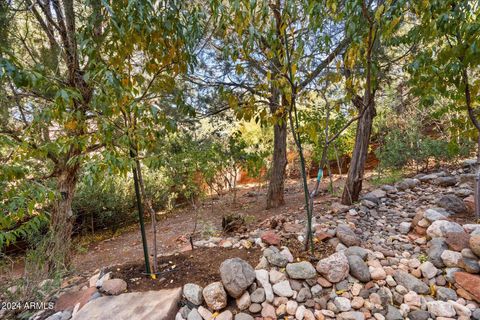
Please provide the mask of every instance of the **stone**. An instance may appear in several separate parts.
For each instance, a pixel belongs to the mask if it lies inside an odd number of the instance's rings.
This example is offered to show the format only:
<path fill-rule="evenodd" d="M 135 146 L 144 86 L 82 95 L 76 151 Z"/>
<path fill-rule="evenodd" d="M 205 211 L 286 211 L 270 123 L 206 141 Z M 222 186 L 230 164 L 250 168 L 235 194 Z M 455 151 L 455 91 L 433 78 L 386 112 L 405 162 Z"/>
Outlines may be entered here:
<path fill-rule="evenodd" d="M 193 309 L 188 313 L 187 320 L 203 320 L 203 318 L 200 313 L 199 313 L 197 309 Z"/>
<path fill-rule="evenodd" d="M 441 260 L 441 255 L 443 251 L 448 249 L 448 246 L 445 241 L 444 238 L 433 238 L 429 243 L 430 247 L 428 248 L 427 253 L 429 257 L 429 259 L 437 268 L 441 268 L 445 267 L 445 266 L 442 259 Z"/>
<path fill-rule="evenodd" d="M 223 286 L 226 290 L 232 297 L 236 298 L 240 297 L 247 288 L 252 284 L 255 279 L 255 271 L 251 265 L 247 262 L 239 258 L 232 258 L 224 261 L 220 266 L 220 274 Z"/>
<path fill-rule="evenodd" d="M 234 319 L 237 320 L 254 320 L 254 319 L 251 315 L 244 313 L 240 313 L 236 314 Z"/>
<path fill-rule="evenodd" d="M 460 252 L 453 251 L 449 250 L 444 250 L 441 255 L 442 260 L 444 264 L 448 267 L 457 267 L 459 266 L 459 262 L 462 258 L 462 256 Z"/>
<path fill-rule="evenodd" d="M 103 281 L 101 288 L 99 289 L 109 295 L 117 295 L 121 293 L 124 293 L 127 289 L 127 283 L 122 279 L 111 279 Z"/>
<path fill-rule="evenodd" d="M 467 208 L 465 204 L 462 199 L 455 195 L 451 194 L 448 194 L 443 196 L 438 200 L 437 205 L 449 211 L 456 213 L 462 213 L 467 212 Z"/>
<path fill-rule="evenodd" d="M 434 222 L 427 228 L 427 234 L 430 238 L 434 238 L 441 237 L 445 238 L 447 233 L 450 232 L 463 232 L 463 228 L 457 223 L 445 220 L 438 220 Z"/>
<path fill-rule="evenodd" d="M 347 257 L 352 255 L 356 255 L 360 257 L 361 257 L 362 260 L 366 260 L 368 254 L 367 250 L 361 247 L 355 246 L 350 246 L 352 247 L 348 247 L 344 252 L 344 253 Z"/>
<path fill-rule="evenodd" d="M 404 318 L 401 313 L 398 309 L 391 305 L 388 305 L 387 308 L 387 314 L 385 315 L 385 319 L 388 320 L 403 320 Z"/>
<path fill-rule="evenodd" d="M 472 235 L 469 240 L 469 244 L 470 248 L 475 255 L 479 257 L 480 257 L 480 235 Z"/>
<path fill-rule="evenodd" d="M 79 308 L 81 308 L 90 301 L 92 296 L 98 293 L 95 286 L 92 286 L 84 290 L 67 292 L 62 293 L 59 297 L 55 303 L 55 311 L 62 311 L 68 309 L 74 309 L 75 305 L 79 304 Z"/>
<path fill-rule="evenodd" d="M 280 281 L 285 280 L 286 280 L 286 276 L 285 273 L 279 271 L 275 269 L 271 269 L 269 273 L 270 282 L 273 284 L 274 284 Z"/>
<path fill-rule="evenodd" d="M 480 303 L 480 276 L 467 273 L 463 272 L 455 272 L 454 275 L 455 282 L 462 288 L 468 292 L 475 300 L 476 301 Z"/>
<path fill-rule="evenodd" d="M 213 282 L 205 287 L 203 290 L 203 296 L 206 303 L 210 309 L 215 310 L 220 310 L 227 306 L 227 295 L 225 290 L 221 282 Z"/>
<path fill-rule="evenodd" d="M 250 296 L 250 300 L 254 303 L 261 303 L 265 301 L 265 289 L 263 288 L 257 288 L 256 290 L 252 292 Z"/>
<path fill-rule="evenodd" d="M 472 195 L 469 196 L 463 199 L 465 205 L 468 213 L 473 214 L 475 211 L 475 203 L 474 196 Z"/>
<path fill-rule="evenodd" d="M 349 311 L 347 312 L 343 312 L 338 314 L 336 317 L 337 320 L 365 320 L 365 316 L 363 312 L 357 311 Z"/>
<path fill-rule="evenodd" d="M 432 262 L 428 261 L 427 261 L 423 263 L 419 267 L 422 273 L 423 277 L 430 279 L 436 276 L 438 269 L 434 266 Z"/>
<path fill-rule="evenodd" d="M 202 287 L 196 284 L 190 283 L 188 283 L 183 286 L 183 294 L 187 300 L 195 305 L 201 305 L 203 302 L 203 297 L 202 293 L 203 289 Z"/>
<path fill-rule="evenodd" d="M 349 264 L 350 274 L 354 277 L 362 282 L 369 282 L 371 279 L 371 277 L 369 269 L 367 265 L 361 257 L 357 255 L 350 255 L 352 256 L 347 256 L 347 257 Z"/>
<path fill-rule="evenodd" d="M 233 315 L 230 310 L 225 310 L 227 311 L 224 311 L 215 317 L 215 320 L 231 320 L 233 319 Z"/>
<path fill-rule="evenodd" d="M 387 275 L 383 267 L 374 267 L 370 266 L 369 269 L 369 270 L 372 280 L 385 280 Z"/>
<path fill-rule="evenodd" d="M 342 312 L 349 311 L 351 308 L 351 304 L 349 299 L 342 297 L 336 297 L 334 301 L 335 306 L 337 307 L 340 312 Z"/>
<path fill-rule="evenodd" d="M 349 264 L 347 258 L 343 252 L 338 252 L 328 257 L 321 260 L 317 263 L 316 270 L 330 282 L 333 283 L 337 283 L 344 279 L 348 276 L 349 272 Z"/>
<path fill-rule="evenodd" d="M 472 315 L 472 311 L 467 307 L 455 301 L 450 300 L 450 301 L 447 302 L 452 305 L 454 308 L 456 312 L 457 316 L 462 317 L 466 317 L 464 318 L 470 319 Z"/>
<path fill-rule="evenodd" d="M 433 221 L 443 220 L 447 220 L 447 216 L 438 210 L 434 209 L 427 209 L 424 213 L 423 217 L 431 223 L 435 222 Z"/>
<path fill-rule="evenodd" d="M 274 247 L 268 247 L 270 248 L 265 249 L 263 253 L 264 257 L 266 257 L 267 261 L 271 264 L 278 267 L 285 267 L 288 263 L 288 257 L 287 257 L 279 252 L 278 248 Z"/>
<path fill-rule="evenodd" d="M 274 296 L 272 286 L 269 281 L 269 275 L 268 271 L 267 271 L 263 269 L 259 270 L 255 270 L 256 278 L 257 281 L 262 288 L 264 288 L 266 301 L 271 303 L 274 300 Z"/>
<path fill-rule="evenodd" d="M 241 310 L 245 310 L 249 308 L 251 304 L 252 301 L 250 295 L 248 291 L 245 291 L 240 297 L 236 299 L 236 304 L 238 309 Z"/>
<path fill-rule="evenodd" d="M 408 234 L 412 226 L 413 225 L 409 222 L 401 222 L 399 225 L 399 229 L 400 233 L 404 234 Z"/>
<path fill-rule="evenodd" d="M 470 235 L 465 232 L 447 232 L 446 235 L 445 240 L 450 249 L 454 251 L 461 251 L 466 248 L 469 248 L 469 245 Z"/>
<path fill-rule="evenodd" d="M 414 310 L 409 313 L 408 316 L 410 320 L 427 320 L 430 318 L 430 314 L 428 311 L 422 310 Z"/>
<path fill-rule="evenodd" d="M 306 309 L 304 305 L 302 305 L 298 307 L 295 313 L 295 318 L 299 320 L 303 320 L 305 312 Z"/>
<path fill-rule="evenodd" d="M 293 300 L 289 300 L 286 305 L 286 310 L 287 314 L 291 315 L 295 315 L 296 311 L 298 307 L 298 303 L 297 302 Z"/>
<path fill-rule="evenodd" d="M 264 303 L 262 306 L 261 315 L 262 317 L 267 318 L 275 319 L 276 317 L 276 315 L 275 308 L 271 305 L 267 303 Z"/>
<path fill-rule="evenodd" d="M 458 298 L 456 293 L 455 290 L 445 287 L 437 287 L 436 292 L 436 299 L 439 300 L 444 301 L 453 300 L 457 300 L 457 298 Z"/>
<path fill-rule="evenodd" d="M 174 319 L 178 309 L 177 305 L 181 298 L 182 292 L 182 288 L 163 290 L 153 291 L 124 293 L 117 296 L 106 296 L 98 298 L 89 302 L 74 315 L 72 319 L 77 320 L 112 319 L 119 320 L 146 319 L 155 320 L 167 320 Z"/>
<path fill-rule="evenodd" d="M 428 311 L 437 317 L 445 317 L 450 318 L 455 316 L 456 312 L 452 305 L 446 302 L 440 301 L 428 301 L 427 304 Z"/>
<path fill-rule="evenodd" d="M 273 290 L 273 292 L 279 296 L 284 297 L 288 297 L 286 298 L 292 297 L 294 293 L 292 289 L 288 280 L 284 280 L 275 284 L 272 286 Z"/>
<path fill-rule="evenodd" d="M 262 308 L 263 307 L 259 304 L 254 303 L 252 304 L 251 304 L 249 308 L 249 312 L 250 312 L 254 314 L 261 312 Z"/>
<path fill-rule="evenodd" d="M 312 297 L 312 296 L 311 292 L 309 288 L 303 287 L 298 292 L 296 299 L 297 302 L 304 302 L 308 299 L 311 299 Z"/>
<path fill-rule="evenodd" d="M 416 293 L 423 294 L 427 294 L 430 290 L 428 286 L 423 282 L 406 272 L 402 270 L 397 270 L 393 275 L 396 282 L 411 291 L 415 291 Z"/>
<path fill-rule="evenodd" d="M 354 309 L 359 309 L 363 307 L 365 301 L 364 298 L 360 297 L 361 296 L 357 296 L 353 298 L 351 302 L 351 307 Z"/>
<path fill-rule="evenodd" d="M 306 261 L 302 261 L 302 262 L 295 263 L 291 263 L 287 264 L 286 268 L 286 272 L 290 278 L 295 279 L 307 279 L 314 278 L 317 274 L 315 269 L 311 263 Z"/>
<path fill-rule="evenodd" d="M 336 229 L 336 235 L 339 240 L 345 245 L 348 247 L 353 246 L 360 246 L 361 242 L 360 238 L 353 232 L 348 225 L 343 224 L 339 224 Z"/>
<path fill-rule="evenodd" d="M 197 310 L 200 315 L 201 315 L 203 319 L 212 319 L 213 317 L 212 313 L 207 309 L 202 306 L 199 306 L 198 310 Z"/>
<path fill-rule="evenodd" d="M 464 258 L 462 254 L 462 259 L 459 262 L 459 267 L 470 273 L 480 273 L 480 267 L 479 262 L 477 258 L 473 259 L 469 258 Z"/>
<path fill-rule="evenodd" d="M 261 240 L 267 244 L 270 245 L 276 246 L 280 245 L 280 236 L 273 231 L 271 230 L 264 232 L 261 237 Z"/>
<path fill-rule="evenodd" d="M 420 184 L 420 181 L 417 179 L 406 178 L 401 181 L 396 183 L 395 186 L 398 189 L 404 191 L 404 190 L 411 189 Z"/>

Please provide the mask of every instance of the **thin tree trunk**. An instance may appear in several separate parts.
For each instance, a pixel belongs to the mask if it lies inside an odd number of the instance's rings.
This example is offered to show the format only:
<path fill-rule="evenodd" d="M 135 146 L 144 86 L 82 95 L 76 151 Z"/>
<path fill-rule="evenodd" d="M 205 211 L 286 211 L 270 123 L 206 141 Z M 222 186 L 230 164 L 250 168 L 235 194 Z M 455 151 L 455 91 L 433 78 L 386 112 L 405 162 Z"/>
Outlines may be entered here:
<path fill-rule="evenodd" d="M 281 123 L 276 123 L 274 126 L 274 148 L 271 172 L 267 198 L 267 208 L 275 208 L 285 204 L 284 195 L 284 180 L 287 161 L 286 152 L 286 146 L 287 130 L 286 121 L 282 119 Z"/>
<path fill-rule="evenodd" d="M 367 106 L 367 109 L 363 115 L 359 120 L 357 127 L 354 148 L 342 197 L 342 204 L 350 205 L 359 199 L 359 195 L 362 189 L 362 185 L 364 176 L 364 172 L 372 128 L 373 119 L 376 114 L 373 99 L 372 99 L 368 99 L 368 93 L 363 103 L 367 103 L 370 100 L 370 105 Z"/>

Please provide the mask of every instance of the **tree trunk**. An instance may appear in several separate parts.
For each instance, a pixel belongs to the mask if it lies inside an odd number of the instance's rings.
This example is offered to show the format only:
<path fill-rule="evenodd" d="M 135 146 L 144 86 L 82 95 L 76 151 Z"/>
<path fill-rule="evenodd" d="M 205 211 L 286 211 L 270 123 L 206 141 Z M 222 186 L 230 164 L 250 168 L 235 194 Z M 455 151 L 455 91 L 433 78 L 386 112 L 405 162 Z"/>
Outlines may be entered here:
<path fill-rule="evenodd" d="M 376 113 L 373 99 L 367 99 L 363 99 L 364 103 L 370 102 L 361 118 L 359 120 L 357 127 L 354 148 L 342 197 L 342 204 L 346 205 L 350 205 L 359 199 L 359 195 L 362 189 L 366 159 L 367 157 L 370 139 L 372 129 L 373 119 Z"/>
<path fill-rule="evenodd" d="M 272 164 L 267 199 L 267 209 L 281 206 L 285 204 L 284 195 L 284 180 L 287 161 L 286 152 L 286 147 L 287 129 L 286 122 L 283 118 L 281 121 L 274 124 L 274 147 Z"/>
<path fill-rule="evenodd" d="M 476 170 L 476 174 L 475 181 L 476 179 L 474 194 L 475 197 L 474 202 L 475 210 L 474 210 L 476 218 L 480 218 L 480 132 L 477 131 L 478 136 L 477 139 L 477 157 Z"/>
<path fill-rule="evenodd" d="M 57 186 L 60 193 L 59 198 L 54 205 L 52 212 L 50 224 L 50 231 L 47 240 L 47 244 L 45 252 L 49 272 L 66 269 L 69 267 L 71 260 L 71 254 L 70 250 L 73 225 L 73 219 L 72 204 L 79 172 L 79 164 L 71 166 L 65 166 L 58 171 Z"/>

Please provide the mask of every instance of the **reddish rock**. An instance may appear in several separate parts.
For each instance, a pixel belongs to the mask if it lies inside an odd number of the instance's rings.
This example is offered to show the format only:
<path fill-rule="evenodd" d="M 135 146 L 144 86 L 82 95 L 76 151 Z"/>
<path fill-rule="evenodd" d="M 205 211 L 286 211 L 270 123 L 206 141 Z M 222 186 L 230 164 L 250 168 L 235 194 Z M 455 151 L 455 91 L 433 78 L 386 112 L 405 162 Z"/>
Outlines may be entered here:
<path fill-rule="evenodd" d="M 417 212 L 412 221 L 412 226 L 417 226 L 419 221 L 423 219 L 424 212 L 422 211 L 418 212 Z"/>
<path fill-rule="evenodd" d="M 61 295 L 58 299 L 55 304 L 55 311 L 60 311 L 68 309 L 73 309 L 76 304 L 80 302 L 80 308 L 82 308 L 89 300 L 93 294 L 97 291 L 95 287 L 90 287 L 84 290 L 72 292 L 67 292 Z"/>
<path fill-rule="evenodd" d="M 278 246 L 280 243 L 280 238 L 275 232 L 271 231 L 268 231 L 262 234 L 264 235 L 261 236 L 261 240 L 267 244 L 270 245 Z"/>
<path fill-rule="evenodd" d="M 417 234 L 421 236 L 427 235 L 426 234 L 426 228 L 421 227 L 417 225 L 414 229 Z"/>
<path fill-rule="evenodd" d="M 457 285 L 468 292 L 472 297 L 475 301 L 480 302 L 480 276 L 467 273 L 463 272 L 456 272 L 454 275 L 455 280 Z"/>
<path fill-rule="evenodd" d="M 467 208 L 467 210 L 469 213 L 473 213 L 475 212 L 475 208 L 474 197 L 475 196 L 471 195 L 463 199 L 464 202 Z"/>
<path fill-rule="evenodd" d="M 320 286 L 325 287 L 332 287 L 332 283 L 330 282 L 326 279 L 322 277 L 318 277 L 317 280 L 317 282 Z"/>
<path fill-rule="evenodd" d="M 468 293 L 465 289 L 461 288 L 458 288 L 457 291 L 456 290 L 458 296 L 463 298 L 467 300 L 473 300 L 473 299 L 472 295 Z"/>
<path fill-rule="evenodd" d="M 455 251 L 459 251 L 459 252 L 465 248 L 469 248 L 469 245 L 470 235 L 465 232 L 447 232 L 446 235 L 446 242 L 451 250 Z"/>
<path fill-rule="evenodd" d="M 328 240 L 329 239 L 333 237 L 334 236 L 330 233 L 326 232 L 318 232 L 320 233 L 316 233 L 316 238 L 320 241 Z"/>
<path fill-rule="evenodd" d="M 289 233 L 294 233 L 301 232 L 303 229 L 303 225 L 299 224 L 291 223 L 285 223 L 283 226 L 284 230 Z"/>

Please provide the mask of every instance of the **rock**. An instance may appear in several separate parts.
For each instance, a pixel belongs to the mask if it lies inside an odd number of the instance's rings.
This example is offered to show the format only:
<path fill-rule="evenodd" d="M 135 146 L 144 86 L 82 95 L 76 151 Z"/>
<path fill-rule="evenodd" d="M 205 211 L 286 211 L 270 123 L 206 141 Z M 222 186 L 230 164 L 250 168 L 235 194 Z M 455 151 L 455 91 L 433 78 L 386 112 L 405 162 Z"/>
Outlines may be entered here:
<path fill-rule="evenodd" d="M 443 263 L 448 267 L 457 267 L 459 266 L 459 262 L 462 258 L 462 256 L 460 252 L 453 251 L 449 250 L 444 250 L 441 256 Z"/>
<path fill-rule="evenodd" d="M 252 316 L 245 313 L 240 313 L 236 314 L 234 319 L 237 320 L 254 320 L 254 318 Z"/>
<path fill-rule="evenodd" d="M 342 312 L 349 311 L 351 308 L 351 304 L 349 299 L 342 297 L 336 297 L 334 301 L 335 306 L 337 307 L 340 312 Z"/>
<path fill-rule="evenodd" d="M 296 311 L 298 307 L 298 303 L 297 302 L 293 300 L 289 300 L 286 305 L 286 310 L 287 314 L 291 315 L 295 315 Z"/>
<path fill-rule="evenodd" d="M 274 231 L 270 230 L 265 232 L 264 232 L 261 237 L 261 240 L 267 244 L 269 245 L 278 246 L 280 243 L 280 236 L 275 233 Z"/>
<path fill-rule="evenodd" d="M 443 220 L 437 220 L 430 225 L 427 230 L 427 235 L 432 238 L 442 237 L 445 238 L 448 232 L 463 232 L 463 228 L 457 223 L 449 221 Z"/>
<path fill-rule="evenodd" d="M 473 214 L 475 211 L 475 203 L 474 196 L 472 195 L 469 196 L 463 199 L 465 205 L 468 213 Z"/>
<path fill-rule="evenodd" d="M 245 291 L 240 297 L 236 299 L 237 308 L 240 310 L 245 310 L 249 308 L 251 304 L 251 299 L 250 295 L 248 291 Z"/>
<path fill-rule="evenodd" d="M 344 279 L 348 276 L 349 272 L 349 264 L 347 258 L 343 252 L 339 252 L 321 260 L 317 263 L 316 270 L 330 282 L 333 283 L 337 283 Z"/>
<path fill-rule="evenodd" d="M 388 320 L 403 320 L 404 318 L 398 309 L 391 305 L 388 305 L 387 308 L 387 314 L 385 315 L 385 319 Z"/>
<path fill-rule="evenodd" d="M 409 313 L 408 316 L 410 320 L 427 320 L 430 318 L 430 314 L 428 311 L 422 310 L 414 310 Z"/>
<path fill-rule="evenodd" d="M 457 182 L 457 178 L 454 176 L 446 176 L 444 177 L 439 177 L 435 179 L 434 183 L 438 185 L 443 187 L 447 187 L 454 186 Z"/>
<path fill-rule="evenodd" d="M 459 267 L 470 273 L 480 273 L 480 267 L 479 262 L 476 257 L 475 259 L 474 259 L 462 257 L 462 258 L 459 262 Z"/>
<path fill-rule="evenodd" d="M 470 248 L 473 252 L 473 253 L 479 257 L 480 257 L 480 235 L 472 235 L 469 240 L 469 244 Z"/>
<path fill-rule="evenodd" d="M 445 267 L 445 266 L 442 259 L 441 260 L 441 255 L 448 247 L 444 238 L 433 238 L 429 243 L 430 247 L 428 248 L 427 253 L 429 257 L 429 259 L 437 268 L 441 268 Z"/>
<path fill-rule="evenodd" d="M 267 271 L 262 269 L 263 270 L 256 270 L 255 272 L 257 281 L 262 288 L 264 288 L 265 292 L 266 301 L 269 302 L 273 302 L 274 296 L 272 286 L 269 281 L 269 274 Z"/>
<path fill-rule="evenodd" d="M 304 302 L 307 300 L 312 298 L 312 295 L 310 289 L 308 288 L 302 287 L 298 292 L 296 299 L 297 302 Z"/>
<path fill-rule="evenodd" d="M 203 296 L 206 303 L 210 309 L 215 310 L 220 310 L 227 306 L 227 295 L 221 282 L 213 282 L 205 287 L 203 290 Z"/>
<path fill-rule="evenodd" d="M 353 298 L 351 302 L 351 305 L 353 309 L 359 309 L 363 307 L 365 301 L 364 298 L 360 297 L 361 296 L 357 296 Z"/>
<path fill-rule="evenodd" d="M 224 311 L 215 317 L 215 320 L 231 320 L 233 319 L 233 315 L 230 310 L 225 310 L 227 311 Z"/>
<path fill-rule="evenodd" d="M 265 303 L 262 305 L 261 316 L 268 319 L 275 319 L 276 317 L 276 315 L 275 308 L 271 305 L 267 303 Z"/>
<path fill-rule="evenodd" d="M 448 232 L 447 231 L 445 240 L 450 249 L 454 251 L 461 251 L 466 248 L 469 248 L 469 245 L 470 235 L 465 232 Z"/>
<path fill-rule="evenodd" d="M 124 320 L 140 319 L 163 320 L 167 320 L 174 319 L 178 309 L 177 305 L 181 299 L 182 289 L 177 287 L 176 289 L 160 290 L 156 291 L 138 292 L 124 293 L 117 296 L 106 296 L 98 298 L 89 302 L 74 315 L 72 319 L 79 320 L 107 319 Z"/>
<path fill-rule="evenodd" d="M 456 301 L 457 299 L 458 298 L 456 293 L 455 290 L 445 287 L 437 287 L 436 294 L 436 299 L 438 300 L 445 301 L 452 300 Z"/>
<path fill-rule="evenodd" d="M 351 275 L 362 282 L 369 282 L 371 279 L 370 273 L 369 269 L 367 265 L 360 256 L 356 255 L 350 255 L 352 256 L 347 256 L 350 272 Z"/>
<path fill-rule="evenodd" d="M 437 203 L 439 206 L 449 211 L 456 213 L 462 213 L 467 212 L 467 208 L 465 204 L 462 199 L 455 195 L 451 194 L 447 194 L 447 195 L 442 196 Z"/>
<path fill-rule="evenodd" d="M 271 269 L 269 273 L 270 282 L 273 284 L 274 284 L 280 281 L 285 280 L 286 280 L 286 276 L 285 273 L 279 271 L 275 269 Z"/>
<path fill-rule="evenodd" d="M 480 276 L 467 273 L 463 272 L 455 272 L 454 275 L 455 282 L 462 288 L 468 292 L 475 300 L 476 301 L 480 303 Z"/>
<path fill-rule="evenodd" d="M 55 303 L 55 311 L 72 310 L 78 303 L 80 309 L 91 300 L 94 295 L 99 294 L 95 286 L 88 288 L 84 290 L 76 291 L 71 291 L 65 292 L 60 295 Z"/>
<path fill-rule="evenodd" d="M 428 301 L 427 304 L 428 311 L 437 317 L 445 317 L 450 318 L 455 316 L 456 312 L 452 305 L 446 302 L 440 301 Z"/>
<path fill-rule="evenodd" d="M 347 312 L 343 312 L 338 314 L 336 317 L 337 320 L 365 320 L 365 316 L 363 312 L 355 311 L 349 311 Z"/>
<path fill-rule="evenodd" d="M 419 267 L 422 273 L 423 277 L 430 279 L 436 276 L 438 269 L 429 261 L 427 261 L 423 263 Z"/>
<path fill-rule="evenodd" d="M 287 264 L 286 269 L 286 271 L 289 277 L 293 279 L 307 279 L 314 278 L 317 274 L 315 269 L 311 263 L 306 261 L 302 261 L 302 262 L 295 263 L 291 263 Z"/>
<path fill-rule="evenodd" d="M 187 317 L 187 320 L 203 320 L 202 316 L 201 315 L 198 311 L 197 309 L 192 309 L 194 310 L 191 310 Z"/>
<path fill-rule="evenodd" d="M 431 223 L 435 222 L 433 221 L 443 220 L 447 220 L 447 216 L 443 213 L 436 209 L 427 209 L 424 214 L 423 217 Z"/>
<path fill-rule="evenodd" d="M 249 308 L 249 312 L 250 312 L 254 314 L 261 312 L 262 308 L 263 307 L 259 304 L 254 303 L 252 304 L 251 304 Z"/>
<path fill-rule="evenodd" d="M 409 222 L 401 222 L 399 226 L 399 229 L 400 233 L 404 234 L 408 234 L 411 228 L 412 224 Z"/>
<path fill-rule="evenodd" d="M 356 246 L 350 246 L 352 247 L 348 247 L 344 252 L 344 253 L 347 257 L 352 255 L 356 255 L 360 257 L 361 257 L 362 260 L 366 260 L 368 253 L 364 248 Z"/>
<path fill-rule="evenodd" d="M 466 317 L 464 318 L 470 319 L 472 315 L 472 311 L 467 307 L 455 301 L 450 300 L 450 301 L 447 302 L 452 305 L 454 308 L 456 312 L 457 316 L 462 317 Z"/>
<path fill-rule="evenodd" d="M 274 247 L 270 247 L 266 249 L 265 249 L 263 253 L 264 257 L 266 257 L 267 261 L 271 264 L 278 267 L 285 267 L 288 263 L 288 257 L 287 257 L 279 252 L 278 248 Z"/>
<path fill-rule="evenodd" d="M 370 266 L 369 268 L 369 272 L 372 280 L 385 280 L 387 275 L 385 271 L 382 267 L 374 267 Z"/>
<path fill-rule="evenodd" d="M 396 282 L 411 291 L 415 291 L 416 293 L 423 294 L 427 294 L 430 290 L 428 286 L 423 282 L 406 272 L 401 270 L 396 270 L 393 276 Z"/>
<path fill-rule="evenodd" d="M 288 280 L 283 280 L 285 281 L 278 282 L 278 283 L 273 285 L 272 287 L 275 294 L 282 297 L 288 297 L 286 298 L 292 297 L 294 293 L 292 289 Z"/>
<path fill-rule="evenodd" d="M 257 288 L 256 290 L 251 293 L 250 298 L 253 303 L 260 303 L 260 304 L 265 301 L 265 289 L 263 288 Z"/>
<path fill-rule="evenodd" d="M 341 224 L 337 226 L 336 231 L 336 235 L 339 240 L 348 247 L 353 246 L 360 246 L 361 242 L 360 238 L 351 230 L 349 226 L 344 224 Z"/>
<path fill-rule="evenodd" d="M 103 281 L 101 288 L 101 291 L 105 292 L 106 294 L 113 295 L 117 295 L 126 291 L 127 289 L 127 284 L 124 280 L 120 279 L 111 279 Z"/>
<path fill-rule="evenodd" d="M 247 288 L 252 284 L 255 279 L 255 271 L 251 265 L 247 262 L 239 258 L 231 258 L 233 259 L 228 259 L 223 262 L 220 267 L 220 274 L 222 281 L 223 285 L 226 290 L 232 297 L 236 298 L 240 297 Z"/>
<path fill-rule="evenodd" d="M 395 186 L 398 189 L 404 191 L 404 190 L 411 189 L 420 184 L 420 181 L 417 179 L 406 178 L 401 181 L 396 183 Z"/>
<path fill-rule="evenodd" d="M 196 284 L 190 283 L 188 283 L 183 286 L 183 294 L 187 300 L 194 304 L 195 305 L 201 305 L 203 302 L 203 296 L 202 294 L 203 288 Z"/>

